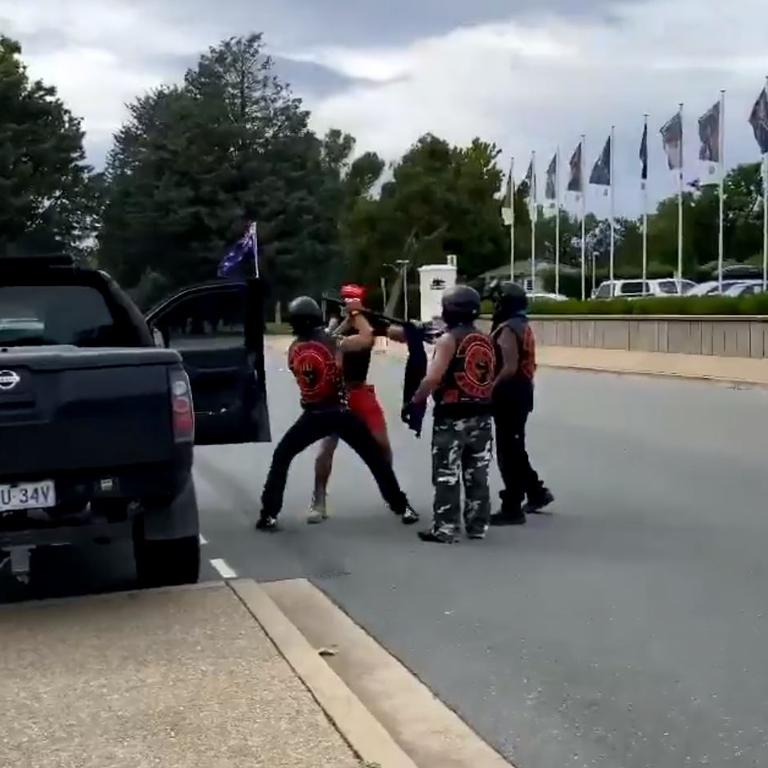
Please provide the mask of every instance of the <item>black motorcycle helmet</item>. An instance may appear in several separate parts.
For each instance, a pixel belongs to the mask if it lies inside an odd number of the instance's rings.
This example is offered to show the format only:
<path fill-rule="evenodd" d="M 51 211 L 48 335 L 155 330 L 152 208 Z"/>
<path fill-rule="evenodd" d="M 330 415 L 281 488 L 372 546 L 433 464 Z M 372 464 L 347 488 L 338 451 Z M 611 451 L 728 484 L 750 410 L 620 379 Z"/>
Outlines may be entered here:
<path fill-rule="evenodd" d="M 516 283 L 509 281 L 501 283 L 497 288 L 495 299 L 494 326 L 511 318 L 525 313 L 528 306 L 528 297 L 523 287 Z"/>
<path fill-rule="evenodd" d="M 291 301 L 288 308 L 288 321 L 296 335 L 305 335 L 317 328 L 322 327 L 323 323 L 323 313 L 318 303 L 312 298 L 308 296 L 300 296 Z"/>
<path fill-rule="evenodd" d="M 446 290 L 442 297 L 442 318 L 449 328 L 458 325 L 473 322 L 480 315 L 481 301 L 479 293 L 468 285 L 457 285 Z"/>

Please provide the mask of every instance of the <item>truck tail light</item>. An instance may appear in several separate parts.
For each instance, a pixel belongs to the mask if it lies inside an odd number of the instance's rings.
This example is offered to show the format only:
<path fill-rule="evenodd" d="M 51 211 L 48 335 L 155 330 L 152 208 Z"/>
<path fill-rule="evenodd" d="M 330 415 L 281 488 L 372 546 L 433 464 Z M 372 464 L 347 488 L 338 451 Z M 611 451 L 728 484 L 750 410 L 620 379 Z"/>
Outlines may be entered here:
<path fill-rule="evenodd" d="M 194 442 L 194 430 L 195 426 L 193 402 L 191 389 L 187 373 L 182 369 L 172 369 L 170 373 L 170 385 L 173 427 L 174 439 L 176 443 Z"/>

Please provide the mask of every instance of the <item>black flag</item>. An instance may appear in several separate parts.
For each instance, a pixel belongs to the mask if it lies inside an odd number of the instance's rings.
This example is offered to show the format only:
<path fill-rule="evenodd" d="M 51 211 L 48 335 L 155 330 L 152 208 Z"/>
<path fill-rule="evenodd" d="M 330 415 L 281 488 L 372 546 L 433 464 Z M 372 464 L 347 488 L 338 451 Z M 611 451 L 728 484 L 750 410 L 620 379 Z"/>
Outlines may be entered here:
<path fill-rule="evenodd" d="M 577 146 L 570 159 L 570 174 L 567 186 L 567 191 L 581 193 L 584 189 L 582 174 L 582 143 L 580 142 Z"/>
<path fill-rule="evenodd" d="M 611 177 L 611 139 L 609 136 L 598 160 L 597 159 L 589 179 L 590 184 L 605 186 L 610 186 L 612 182 Z"/>
<path fill-rule="evenodd" d="M 768 86 L 761 91 L 761 92 L 753 107 L 749 120 L 754 132 L 755 138 L 760 148 L 762 154 L 768 153 Z"/>
<path fill-rule="evenodd" d="M 644 126 L 639 153 L 639 157 L 642 166 L 641 171 L 641 180 L 646 183 L 648 176 L 648 126 L 646 122 Z"/>

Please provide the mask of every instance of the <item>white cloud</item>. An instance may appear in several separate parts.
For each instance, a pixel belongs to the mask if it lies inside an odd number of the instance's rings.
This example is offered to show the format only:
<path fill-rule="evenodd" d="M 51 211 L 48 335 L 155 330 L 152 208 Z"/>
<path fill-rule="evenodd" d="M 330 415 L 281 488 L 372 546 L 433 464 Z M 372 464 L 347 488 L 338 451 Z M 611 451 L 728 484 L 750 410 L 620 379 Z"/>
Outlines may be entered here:
<path fill-rule="evenodd" d="M 566 16 L 542 9 L 558 5 L 540 0 L 537 11 L 517 17 L 511 9 L 508 21 L 466 26 L 397 46 L 349 46 L 313 44 L 297 49 L 297 40 L 329 40 L 333 14 L 311 16 L 309 3 L 264 1 L 254 24 L 264 23 L 268 42 L 285 41 L 273 52 L 332 68 L 344 76 L 370 81 L 310 104 L 316 128 L 340 127 L 356 135 L 360 149 L 374 149 L 393 161 L 421 134 L 430 131 L 461 144 L 477 136 L 496 141 L 524 167 L 532 149 L 537 150 L 541 172 L 558 144 L 565 162 L 582 132 L 586 132 L 589 164 L 596 158 L 612 123 L 617 131 L 617 174 L 621 209 L 634 212 L 639 205 L 637 153 L 643 113 L 650 112 L 653 196 L 674 192 L 675 184 L 665 171 L 657 129 L 684 100 L 690 177 L 697 176 L 695 118 L 714 102 L 721 88 L 727 88 L 727 157 L 730 164 L 757 158 L 746 117 L 768 69 L 764 27 L 765 0 L 737 0 L 726 5 L 709 0 L 637 0 L 614 6 L 610 16 L 587 14 Z M 31 73 L 54 84 L 76 114 L 84 115 L 90 155 L 97 161 L 125 116 L 125 103 L 160 83 L 182 78 L 184 65 L 223 36 L 250 31 L 251 5 L 232 0 L 217 7 L 200 2 L 190 6 L 154 0 L 0 0 L 0 28 L 22 41 Z M 402 20 L 393 18 L 387 28 L 411 26 L 399 6 Z M 376 31 L 371 20 L 357 39 L 370 40 Z M 606 201 L 594 194 L 595 206 L 601 213 Z M 476 18 L 484 19 L 480 2 Z"/>
<path fill-rule="evenodd" d="M 21 40 L 24 47 L 24 59 L 31 76 L 55 85 L 64 101 L 74 114 L 83 117 L 87 148 L 91 157 L 98 162 L 110 144 L 112 135 L 126 116 L 125 105 L 146 91 L 168 80 L 167 74 L 154 62 L 170 56 L 195 56 L 209 44 L 204 38 L 140 11 L 127 2 L 112 0 L 108 3 L 97 0 L 37 0 L 21 3 L 16 0 L 0 0 L 0 18 L 6 33 Z M 175 76 L 179 80 L 184 74 L 180 70 Z"/>
<path fill-rule="evenodd" d="M 634 213 L 640 204 L 638 151 L 643 113 L 650 113 L 651 189 L 653 195 L 672 194 L 676 184 L 665 170 L 657 128 L 685 101 L 688 180 L 698 176 L 696 118 L 718 98 L 720 88 L 727 88 L 726 131 L 728 162 L 733 163 L 757 159 L 757 150 L 745 119 L 768 71 L 768 57 L 763 26 L 753 22 L 764 14 L 764 0 L 742 0 L 729 6 L 692 0 L 652 0 L 646 4 L 620 6 L 609 20 L 561 18 L 553 15 L 457 30 L 445 36 L 417 41 L 400 50 L 330 49 L 311 52 L 315 59 L 344 72 L 386 72 L 392 61 L 400 63 L 396 80 L 374 85 L 361 85 L 314 104 L 314 122 L 320 129 L 334 124 L 357 135 L 361 149 L 375 149 L 394 160 L 421 134 L 430 131 L 461 144 L 478 135 L 497 142 L 524 167 L 532 150 L 537 150 L 541 173 L 558 143 L 566 160 L 582 132 L 586 132 L 588 163 L 593 163 L 613 123 L 617 129 L 617 173 L 620 209 Z M 607 202 L 595 193 L 595 206 L 601 213 Z"/>

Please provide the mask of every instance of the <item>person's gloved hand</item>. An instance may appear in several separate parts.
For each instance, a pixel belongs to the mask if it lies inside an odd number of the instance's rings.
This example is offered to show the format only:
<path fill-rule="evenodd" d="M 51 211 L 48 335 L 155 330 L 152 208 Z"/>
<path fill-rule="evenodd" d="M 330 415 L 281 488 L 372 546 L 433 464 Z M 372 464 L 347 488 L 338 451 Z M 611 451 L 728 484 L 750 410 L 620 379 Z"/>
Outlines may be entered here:
<path fill-rule="evenodd" d="M 445 332 L 445 327 L 441 320 L 432 320 L 417 324 L 417 326 L 422 333 L 426 342 L 433 345 L 437 339 Z"/>

